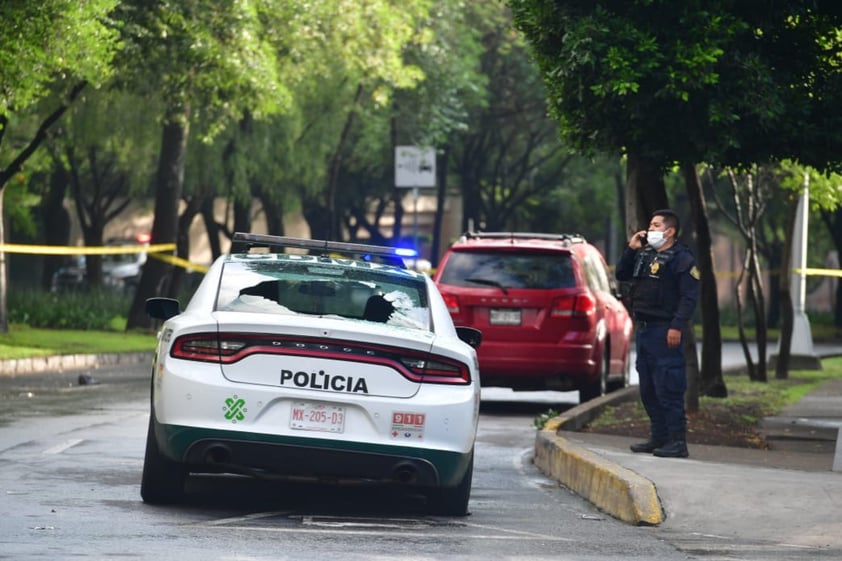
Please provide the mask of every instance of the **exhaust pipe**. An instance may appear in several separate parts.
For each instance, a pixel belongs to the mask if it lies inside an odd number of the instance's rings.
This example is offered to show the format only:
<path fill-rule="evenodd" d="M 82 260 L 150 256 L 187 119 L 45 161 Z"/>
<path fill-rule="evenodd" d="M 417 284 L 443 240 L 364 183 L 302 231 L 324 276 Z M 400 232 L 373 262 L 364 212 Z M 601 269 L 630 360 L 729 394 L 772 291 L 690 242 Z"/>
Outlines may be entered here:
<path fill-rule="evenodd" d="M 204 454 L 204 459 L 207 464 L 229 464 L 232 456 L 232 452 L 228 447 L 221 444 L 215 444 L 207 448 Z"/>
<path fill-rule="evenodd" d="M 416 467 L 408 463 L 404 463 L 396 466 L 393 472 L 392 479 L 401 484 L 411 484 L 416 482 L 418 474 L 417 473 Z"/>

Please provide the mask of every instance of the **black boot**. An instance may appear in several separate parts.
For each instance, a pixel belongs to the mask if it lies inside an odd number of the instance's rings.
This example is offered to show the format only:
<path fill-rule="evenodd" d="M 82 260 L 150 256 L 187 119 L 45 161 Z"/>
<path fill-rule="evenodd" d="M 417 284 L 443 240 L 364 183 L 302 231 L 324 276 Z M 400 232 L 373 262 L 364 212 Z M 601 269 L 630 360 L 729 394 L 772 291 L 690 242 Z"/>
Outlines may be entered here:
<path fill-rule="evenodd" d="M 630 445 L 631 451 L 635 453 L 653 453 L 657 449 L 665 445 L 668 442 L 664 440 L 659 440 L 654 438 L 650 436 L 650 438 L 646 441 L 637 443 Z"/>
<path fill-rule="evenodd" d="M 664 445 L 653 450 L 653 455 L 659 457 L 685 458 L 689 456 L 686 441 L 685 433 L 675 433 L 669 442 Z"/>

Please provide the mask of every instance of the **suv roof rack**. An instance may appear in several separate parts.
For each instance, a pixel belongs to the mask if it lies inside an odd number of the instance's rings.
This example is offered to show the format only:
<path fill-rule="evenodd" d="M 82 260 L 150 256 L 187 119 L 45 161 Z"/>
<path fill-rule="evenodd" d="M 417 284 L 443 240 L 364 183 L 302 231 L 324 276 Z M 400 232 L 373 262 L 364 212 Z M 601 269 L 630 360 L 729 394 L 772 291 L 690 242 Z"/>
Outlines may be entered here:
<path fill-rule="evenodd" d="M 311 255 L 324 255 L 334 253 L 349 254 L 359 256 L 366 260 L 372 260 L 372 257 L 378 257 L 380 261 L 406 269 L 403 257 L 410 257 L 403 254 L 403 250 L 391 247 L 374 245 L 332 241 L 270 235 L 235 232 L 232 238 L 231 253 L 247 253 L 254 248 L 266 248 L 271 249 L 292 248 L 308 250 Z"/>
<path fill-rule="evenodd" d="M 461 241 L 465 241 L 471 239 L 509 239 L 513 242 L 517 239 L 533 239 L 552 240 L 565 242 L 569 244 L 574 243 L 583 243 L 586 241 L 583 235 L 564 233 L 558 234 L 525 232 L 475 232 L 469 231 L 462 234 Z"/>

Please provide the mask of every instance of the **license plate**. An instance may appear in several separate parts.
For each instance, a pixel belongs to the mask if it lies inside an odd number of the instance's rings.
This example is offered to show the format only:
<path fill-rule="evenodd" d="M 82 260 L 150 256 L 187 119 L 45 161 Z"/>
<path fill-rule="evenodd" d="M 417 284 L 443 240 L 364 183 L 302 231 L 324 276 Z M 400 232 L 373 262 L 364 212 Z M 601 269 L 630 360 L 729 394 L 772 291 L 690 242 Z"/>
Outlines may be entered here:
<path fill-rule="evenodd" d="M 292 405 L 290 421 L 290 428 L 298 430 L 317 431 L 321 432 L 340 433 L 344 433 L 345 407 L 325 403 L 313 402 L 296 402 Z"/>
<path fill-rule="evenodd" d="M 489 318 L 490 324 L 497 325 L 521 325 L 521 309 L 491 309 Z"/>

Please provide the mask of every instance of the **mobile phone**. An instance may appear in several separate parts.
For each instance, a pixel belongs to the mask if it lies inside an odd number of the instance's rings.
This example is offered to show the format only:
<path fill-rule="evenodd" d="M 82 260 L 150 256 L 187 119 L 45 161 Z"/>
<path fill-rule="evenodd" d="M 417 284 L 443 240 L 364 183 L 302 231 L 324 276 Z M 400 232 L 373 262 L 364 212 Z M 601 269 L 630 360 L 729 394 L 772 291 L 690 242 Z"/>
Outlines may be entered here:
<path fill-rule="evenodd" d="M 644 245 L 644 246 L 648 244 L 648 241 L 646 233 L 639 235 L 639 238 L 642 245 Z"/>

